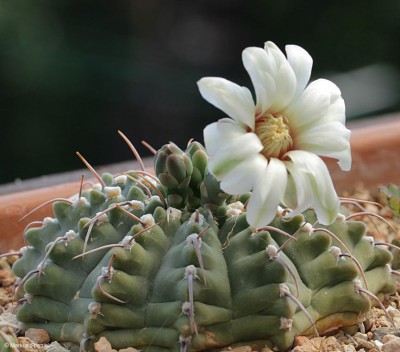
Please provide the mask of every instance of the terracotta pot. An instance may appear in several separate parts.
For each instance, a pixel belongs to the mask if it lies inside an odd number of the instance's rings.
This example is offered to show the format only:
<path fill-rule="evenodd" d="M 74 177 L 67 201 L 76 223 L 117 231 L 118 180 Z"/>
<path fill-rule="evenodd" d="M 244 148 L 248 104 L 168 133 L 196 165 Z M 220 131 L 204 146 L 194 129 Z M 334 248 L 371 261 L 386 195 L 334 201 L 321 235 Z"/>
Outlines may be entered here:
<path fill-rule="evenodd" d="M 24 229 L 31 221 L 40 220 L 47 216 L 51 216 L 52 212 L 51 205 L 45 206 L 36 211 L 32 216 L 28 216 L 24 221 L 19 221 L 22 217 L 38 206 L 49 200 L 56 198 L 67 198 L 79 191 L 80 181 L 42 188 L 0 196 L 0 254 L 10 249 L 17 249 L 24 245 L 23 234 Z"/>
<path fill-rule="evenodd" d="M 326 160 L 328 166 L 331 171 L 334 183 L 339 194 L 346 190 L 350 190 L 361 183 L 368 187 L 377 187 L 391 182 L 400 184 L 400 114 L 368 120 L 366 123 L 362 122 L 353 123 L 349 126 L 352 130 L 351 144 L 353 161 L 351 172 L 342 172 L 334 160 Z M 79 191 L 79 181 L 63 184 L 0 196 L 0 254 L 10 249 L 17 249 L 24 245 L 22 234 L 26 226 L 32 221 L 41 219 L 52 214 L 51 204 L 43 207 L 21 222 L 18 221 L 26 214 L 39 205 L 51 199 L 58 198 L 67 198 Z"/>
<path fill-rule="evenodd" d="M 371 120 L 356 122 L 350 125 L 352 132 L 351 140 L 352 156 L 353 161 L 351 170 L 348 172 L 342 172 L 335 160 L 326 160 L 329 169 L 330 169 L 335 186 L 339 194 L 344 191 L 353 189 L 356 186 L 361 184 L 368 188 L 374 188 L 391 183 L 400 184 L 400 114 L 397 114 Z"/>

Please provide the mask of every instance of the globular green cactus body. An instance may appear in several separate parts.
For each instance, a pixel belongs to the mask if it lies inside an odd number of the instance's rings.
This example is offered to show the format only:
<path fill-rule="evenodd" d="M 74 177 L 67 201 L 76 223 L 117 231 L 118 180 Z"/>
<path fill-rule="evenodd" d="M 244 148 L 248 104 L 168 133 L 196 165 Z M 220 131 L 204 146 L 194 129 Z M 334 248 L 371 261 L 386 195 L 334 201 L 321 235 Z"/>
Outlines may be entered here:
<path fill-rule="evenodd" d="M 364 223 L 351 221 L 338 221 L 327 228 L 316 225 L 311 232 L 308 225 L 316 222 L 313 210 L 286 220 L 279 215 L 268 228 L 256 230 L 247 224 L 244 204 L 248 195 L 230 197 L 220 190 L 218 182 L 207 170 L 207 155 L 200 144 L 192 142 L 184 152 L 174 145 L 164 146 L 155 157 L 155 170 L 160 183 L 141 172 L 113 177 L 107 174 L 103 176 L 104 186 L 94 186 L 72 202 L 58 202 L 54 204 L 55 219 L 46 218 L 40 227 L 30 228 L 25 235 L 28 244 L 21 259 L 14 264 L 14 271 L 22 280 L 16 296 L 22 301 L 17 316 L 24 328 L 35 327 L 47 330 L 52 339 L 69 342 L 77 348 L 93 350 L 93 343 L 104 335 L 116 350 L 131 346 L 144 351 L 199 351 L 231 345 L 249 343 L 274 346 L 281 350 L 289 349 L 296 335 L 313 333 L 316 327 L 320 334 L 336 328 L 357 325 L 372 304 L 366 289 L 379 296 L 394 292 L 395 286 L 387 266 L 392 258 L 390 252 L 376 245 L 366 236 Z"/>

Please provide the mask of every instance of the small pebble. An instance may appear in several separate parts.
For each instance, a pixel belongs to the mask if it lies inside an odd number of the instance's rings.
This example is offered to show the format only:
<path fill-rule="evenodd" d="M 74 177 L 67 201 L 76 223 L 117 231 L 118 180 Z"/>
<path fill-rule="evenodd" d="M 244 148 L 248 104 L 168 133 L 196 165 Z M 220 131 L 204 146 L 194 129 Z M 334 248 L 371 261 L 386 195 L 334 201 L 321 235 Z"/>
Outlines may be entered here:
<path fill-rule="evenodd" d="M 388 306 L 387 309 L 388 314 L 393 318 L 398 317 L 400 317 L 400 311 L 397 309 L 391 306 Z"/>
<path fill-rule="evenodd" d="M 272 352 L 274 351 L 270 348 L 266 346 L 266 347 L 263 348 L 261 352 Z"/>
<path fill-rule="evenodd" d="M 400 338 L 399 340 L 394 340 L 388 341 L 388 342 L 383 344 L 382 349 L 383 352 L 399 352 L 400 350 Z"/>
<path fill-rule="evenodd" d="M 94 348 L 96 352 L 112 352 L 116 350 L 113 350 L 111 345 L 109 341 L 104 337 L 101 337 L 98 341 L 94 343 Z"/>
<path fill-rule="evenodd" d="M 396 340 L 400 341 L 400 337 L 397 336 L 392 334 L 389 334 L 385 335 L 382 339 L 382 343 L 384 344 L 388 342 Z"/>
<path fill-rule="evenodd" d="M 380 351 L 383 345 L 383 343 L 382 342 L 378 340 L 374 340 L 374 342 L 376 346 Z"/>
<path fill-rule="evenodd" d="M 30 339 L 26 337 L 19 337 L 18 340 L 18 348 L 19 352 L 45 352 L 43 345 L 38 344 L 34 342 Z"/>
<path fill-rule="evenodd" d="M 375 347 L 374 343 L 371 342 L 360 338 L 358 337 L 354 337 L 354 338 L 357 343 L 357 348 L 364 348 L 368 350 L 373 348 Z"/>
<path fill-rule="evenodd" d="M 25 336 L 32 340 L 34 343 L 39 344 L 46 344 L 50 342 L 50 338 L 48 334 L 45 330 L 41 329 L 37 329 L 31 328 L 25 332 Z"/>
<path fill-rule="evenodd" d="M 343 348 L 343 352 L 356 352 L 356 350 L 354 346 L 352 345 L 344 345 Z"/>
<path fill-rule="evenodd" d="M 66 348 L 60 345 L 58 342 L 55 341 L 50 344 L 45 346 L 45 351 L 48 352 L 68 352 L 70 351 Z"/>
<path fill-rule="evenodd" d="M 364 333 L 357 332 L 354 336 L 355 339 L 356 337 L 363 340 L 368 341 L 368 335 L 366 334 L 362 334 Z"/>
<path fill-rule="evenodd" d="M 294 339 L 294 346 L 301 346 L 309 342 L 311 340 L 305 336 L 296 336 Z"/>
<path fill-rule="evenodd" d="M 373 332 L 372 339 L 382 341 L 385 336 L 391 334 L 389 335 L 394 335 L 400 337 L 400 330 L 395 329 L 386 327 L 380 327 L 382 328 L 378 328 L 374 331 Z"/>

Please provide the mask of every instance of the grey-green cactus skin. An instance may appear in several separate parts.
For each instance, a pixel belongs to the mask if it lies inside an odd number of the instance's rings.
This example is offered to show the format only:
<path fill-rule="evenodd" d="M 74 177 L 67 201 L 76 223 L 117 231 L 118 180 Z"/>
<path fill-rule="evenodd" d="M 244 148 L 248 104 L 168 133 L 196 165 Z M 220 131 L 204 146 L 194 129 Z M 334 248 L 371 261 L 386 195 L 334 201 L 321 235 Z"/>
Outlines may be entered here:
<path fill-rule="evenodd" d="M 387 265 L 392 261 L 391 252 L 375 244 L 366 234 L 364 223 L 356 221 L 339 221 L 328 227 L 316 225 L 314 232 L 305 231 L 304 222 L 313 224 L 317 221 L 312 210 L 287 220 L 278 215 L 269 229 L 257 230 L 247 225 L 244 206 L 249 195 L 229 196 L 220 190 L 218 181 L 207 171 L 207 156 L 202 146 L 194 141 L 184 152 L 172 144 L 164 146 L 155 157 L 155 171 L 160 183 L 140 172 L 122 176 L 103 175 L 104 186 L 90 188 L 71 203 L 61 201 L 53 204 L 55 218 L 46 218 L 40 227 L 31 227 L 25 234 L 27 246 L 22 257 L 14 265 L 13 270 L 22 280 L 16 296 L 22 301 L 16 316 L 24 328 L 44 328 L 54 340 L 71 342 L 77 349 L 93 350 L 93 343 L 104 335 L 115 349 L 133 347 L 145 351 L 199 351 L 237 344 L 254 344 L 274 346 L 283 351 L 289 349 L 296 335 L 314 333 L 312 320 L 321 335 L 335 328 L 357 325 L 374 302 L 355 283 L 361 280 L 361 286 L 380 297 L 395 292 L 395 285 Z M 284 249 L 273 255 L 267 249 L 277 249 L 285 243 Z M 333 238 L 324 228 L 338 236 Z M 364 271 L 365 282 L 358 266 Z M 296 302 L 300 301 L 307 314 Z M 285 233 L 296 236 L 289 239 Z"/>

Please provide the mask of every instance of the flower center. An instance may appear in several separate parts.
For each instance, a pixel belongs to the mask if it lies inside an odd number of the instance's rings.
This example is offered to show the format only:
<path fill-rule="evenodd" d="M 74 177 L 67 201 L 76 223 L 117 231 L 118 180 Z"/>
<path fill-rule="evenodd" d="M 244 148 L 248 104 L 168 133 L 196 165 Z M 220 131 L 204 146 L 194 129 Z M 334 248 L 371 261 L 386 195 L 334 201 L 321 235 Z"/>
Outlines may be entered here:
<path fill-rule="evenodd" d="M 290 131 L 286 118 L 281 115 L 275 115 L 268 113 L 257 118 L 255 124 L 255 132 L 259 138 L 264 148 L 261 152 L 267 159 L 272 157 L 279 158 L 288 151 L 290 150 L 293 145 L 293 141 L 291 136 Z"/>

